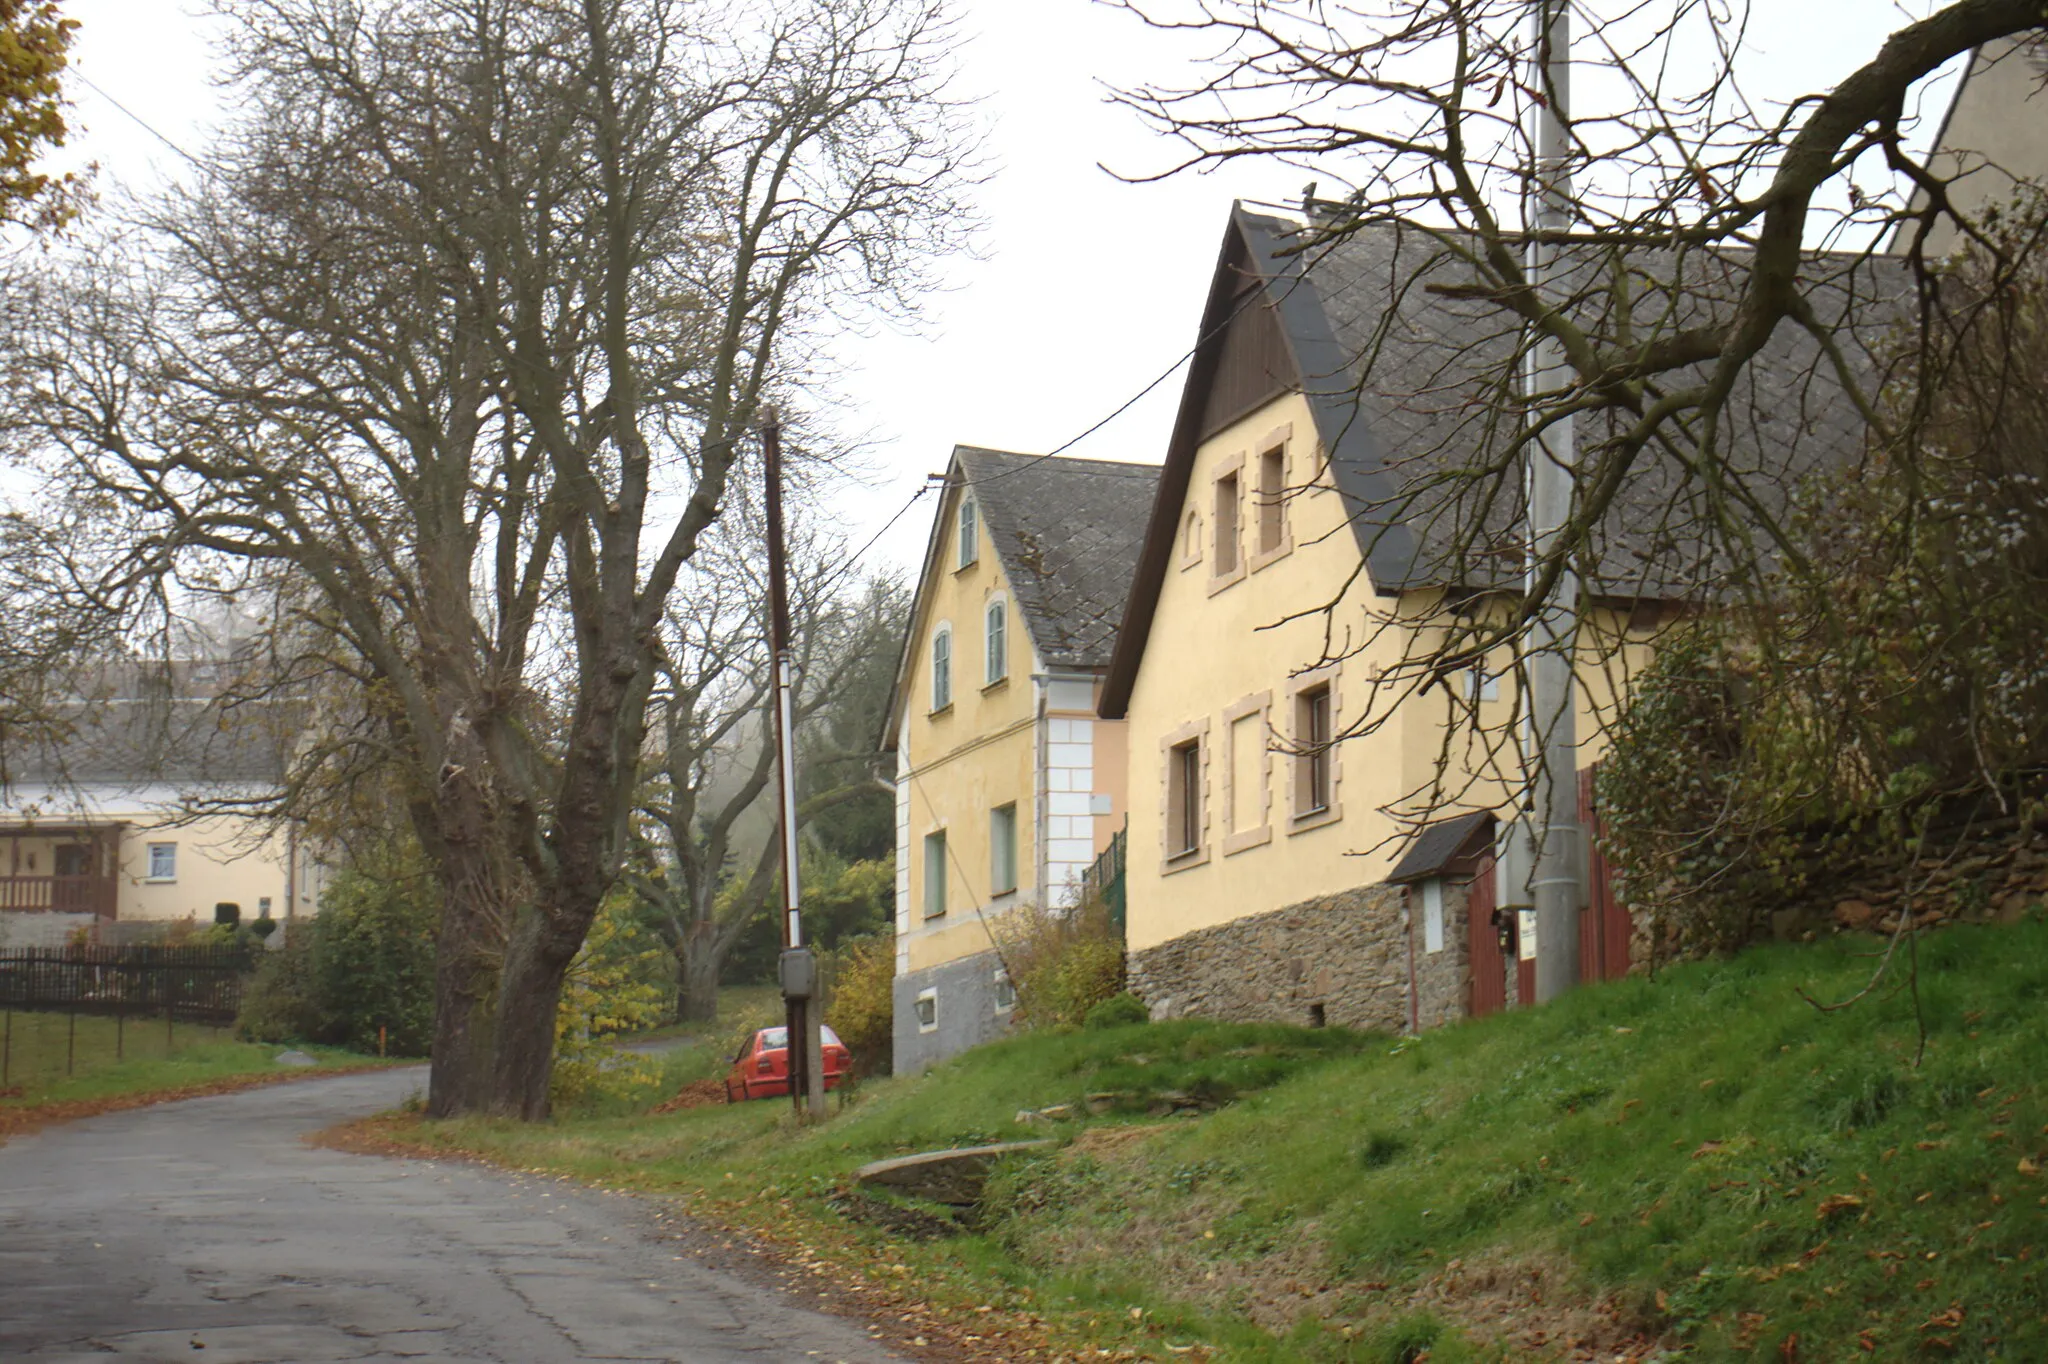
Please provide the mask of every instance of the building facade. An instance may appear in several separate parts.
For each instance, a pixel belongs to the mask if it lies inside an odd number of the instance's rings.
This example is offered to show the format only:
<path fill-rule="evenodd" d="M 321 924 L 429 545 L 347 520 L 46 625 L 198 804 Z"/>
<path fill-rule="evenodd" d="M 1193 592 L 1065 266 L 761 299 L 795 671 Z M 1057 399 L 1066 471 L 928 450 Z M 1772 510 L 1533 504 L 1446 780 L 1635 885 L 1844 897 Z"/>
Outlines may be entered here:
<path fill-rule="evenodd" d="M 896 754 L 897 875 L 894 1063 L 899 1071 L 916 1070 L 1005 1030 L 1017 1000 L 1002 963 L 1003 917 L 1022 908 L 1071 905 L 1082 875 L 1123 825 L 1124 726 L 1096 718 L 1099 690 L 1157 477 L 1154 468 L 1105 461 L 1038 457 L 959 446 L 949 464 L 898 672 L 885 745 Z"/>
<path fill-rule="evenodd" d="M 316 910 L 326 867 L 288 826 L 258 816 L 258 808 L 279 788 L 292 735 L 284 731 L 285 708 L 255 701 L 232 707 L 194 680 L 195 668 L 172 667 L 146 685 L 136 685 L 136 668 L 109 668 L 98 677 L 100 693 L 67 703 L 56 733 L 14 754 L 14 778 L 0 800 L 0 946 L 53 946 L 82 933 L 93 941 L 118 942 L 159 936 L 176 922 L 205 927 L 227 912 L 244 921 L 270 917 L 282 926 Z"/>

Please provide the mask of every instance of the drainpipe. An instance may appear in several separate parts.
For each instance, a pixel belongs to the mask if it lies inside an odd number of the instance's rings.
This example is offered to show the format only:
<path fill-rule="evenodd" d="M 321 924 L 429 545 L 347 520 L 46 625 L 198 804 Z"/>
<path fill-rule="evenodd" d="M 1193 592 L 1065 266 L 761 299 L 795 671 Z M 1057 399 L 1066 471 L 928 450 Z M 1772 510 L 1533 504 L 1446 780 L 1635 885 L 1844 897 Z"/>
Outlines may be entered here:
<path fill-rule="evenodd" d="M 1053 908 L 1049 896 L 1049 864 L 1046 842 L 1049 796 L 1049 728 L 1047 716 L 1050 674 L 1034 672 L 1031 676 L 1034 692 L 1034 819 L 1033 828 L 1034 868 L 1034 898 L 1041 909 Z"/>

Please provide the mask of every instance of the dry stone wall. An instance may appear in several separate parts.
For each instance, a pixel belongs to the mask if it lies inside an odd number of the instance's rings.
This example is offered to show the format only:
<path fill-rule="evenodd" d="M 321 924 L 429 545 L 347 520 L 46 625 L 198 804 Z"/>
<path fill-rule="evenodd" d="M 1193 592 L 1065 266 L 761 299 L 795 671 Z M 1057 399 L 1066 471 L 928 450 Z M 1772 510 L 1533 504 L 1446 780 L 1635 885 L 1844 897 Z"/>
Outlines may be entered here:
<path fill-rule="evenodd" d="M 1198 1017 L 1404 1031 L 1408 1025 L 1408 945 L 1402 889 L 1376 883 L 1203 929 L 1132 954 L 1129 965 L 1130 987 L 1149 1004 L 1154 1018 Z"/>

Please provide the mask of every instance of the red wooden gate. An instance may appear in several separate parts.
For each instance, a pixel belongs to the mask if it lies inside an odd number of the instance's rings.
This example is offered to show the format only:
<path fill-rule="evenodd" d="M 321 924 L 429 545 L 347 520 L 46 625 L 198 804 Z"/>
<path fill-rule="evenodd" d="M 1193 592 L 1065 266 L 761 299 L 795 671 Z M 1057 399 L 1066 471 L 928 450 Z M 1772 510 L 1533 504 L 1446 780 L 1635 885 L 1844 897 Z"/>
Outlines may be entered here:
<path fill-rule="evenodd" d="M 1475 1017 L 1485 1016 L 1502 1010 L 1506 1004 L 1504 964 L 1493 916 L 1496 899 L 1494 858 L 1489 853 L 1479 859 L 1477 871 L 1467 890 L 1467 934 L 1471 975 L 1470 1014 Z"/>
<path fill-rule="evenodd" d="M 1494 917 L 1496 898 L 1493 857 L 1483 856 L 1468 890 L 1468 938 L 1471 968 L 1470 1012 L 1476 1017 L 1497 1012 L 1508 1006 L 1507 966 L 1513 957 L 1515 1005 L 1528 1005 L 1535 1000 L 1535 961 L 1521 959 L 1518 936 L 1519 915 L 1509 922 L 1507 955 L 1503 953 Z M 1599 824 L 1593 806 L 1594 768 L 1580 772 L 1580 816 L 1589 847 L 1590 907 L 1580 918 L 1581 976 L 1586 981 L 1617 979 L 1627 974 L 1632 920 L 1613 893 L 1611 868 L 1595 842 Z"/>
<path fill-rule="evenodd" d="M 1599 821 L 1594 806 L 1595 765 L 1579 772 L 1579 814 L 1588 850 L 1589 910 L 1581 916 L 1581 978 L 1587 981 L 1619 979 L 1628 973 L 1632 920 L 1626 908 L 1620 904 L 1613 893 L 1611 868 L 1598 846 Z"/>

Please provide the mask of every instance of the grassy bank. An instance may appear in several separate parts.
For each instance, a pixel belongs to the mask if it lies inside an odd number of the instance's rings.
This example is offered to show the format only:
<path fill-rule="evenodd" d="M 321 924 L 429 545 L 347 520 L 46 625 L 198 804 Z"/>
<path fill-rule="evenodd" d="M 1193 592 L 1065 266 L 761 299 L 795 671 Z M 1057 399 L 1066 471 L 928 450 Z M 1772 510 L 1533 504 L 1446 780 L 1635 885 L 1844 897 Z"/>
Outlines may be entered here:
<path fill-rule="evenodd" d="M 245 1077 L 300 1073 L 298 1068 L 279 1067 L 275 1059 L 287 1047 L 235 1041 L 229 1029 L 145 1018 L 122 1021 L 99 1016 L 17 1011 L 0 1023 L 0 1058 L 4 1058 L 6 1084 L 0 1084 L 0 1119 L 25 1111 L 168 1091 L 181 1091 Z M 331 1047 L 308 1047 L 324 1068 L 377 1063 L 372 1059 Z"/>
<path fill-rule="evenodd" d="M 685 1192 L 705 1215 L 790 1238 L 872 1280 L 904 1286 L 937 1319 L 1027 1324 L 1039 1345 L 1135 1351 L 1131 1357 L 1318 1361 L 1588 1358 L 2044 1360 L 2048 1345 L 2048 925 L 1951 930 L 1921 944 L 1918 998 L 1925 1057 L 1912 992 L 1888 988 L 1833 1014 L 1802 1000 L 1845 998 L 1868 979 L 1870 940 L 1775 948 L 1580 992 L 1559 1004 L 1402 1040 L 1331 1031 L 1179 1023 L 1002 1041 L 915 1078 L 869 1085 L 820 1129 L 793 1130 L 780 1103 L 522 1127 L 469 1121 L 418 1128 L 412 1139 L 616 1184 Z M 1002 1168 L 976 1225 L 844 1192 L 848 1174 L 864 1160 L 927 1147 L 1047 1134 L 1062 1146 Z M 1111 1113 L 1019 1127 L 1017 1110 L 1080 1101 L 1093 1092 L 1120 1095 Z"/>

